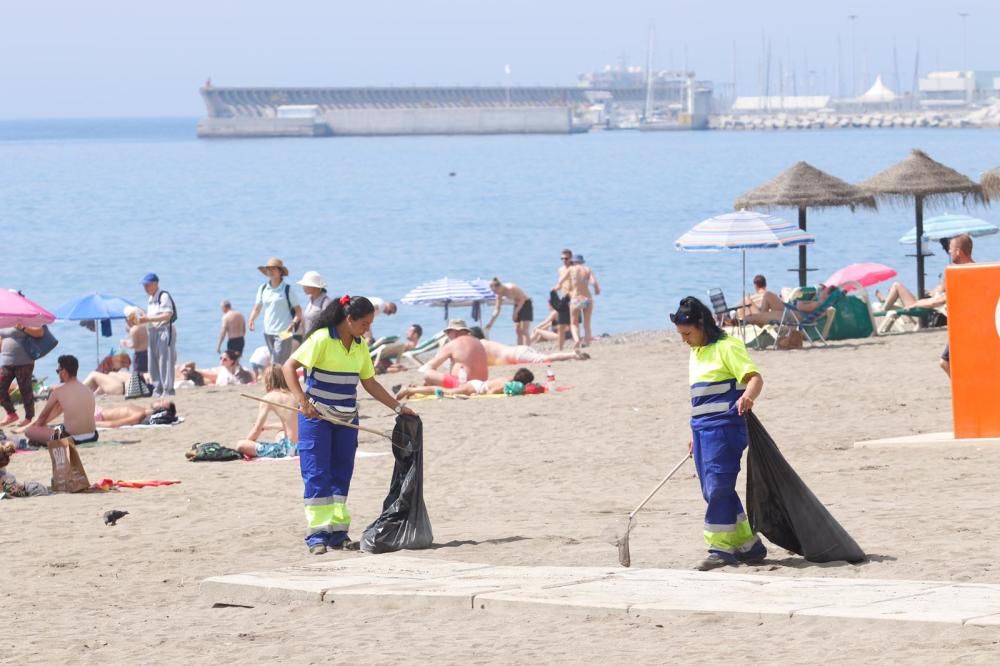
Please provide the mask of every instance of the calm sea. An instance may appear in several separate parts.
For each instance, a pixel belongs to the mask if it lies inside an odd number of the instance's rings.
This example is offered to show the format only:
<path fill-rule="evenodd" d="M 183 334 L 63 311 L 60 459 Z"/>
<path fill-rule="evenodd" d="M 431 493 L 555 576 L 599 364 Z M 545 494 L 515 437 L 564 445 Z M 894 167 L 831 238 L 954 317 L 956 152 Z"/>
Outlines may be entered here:
<path fill-rule="evenodd" d="M 247 314 L 262 276 L 255 268 L 270 256 L 282 257 L 296 279 L 306 270 L 320 270 L 336 293 L 364 294 L 396 300 L 419 283 L 442 277 L 499 278 L 517 283 L 534 296 L 539 319 L 564 246 L 584 255 L 603 285 L 595 310 L 596 333 L 666 328 L 666 314 L 682 296 L 721 286 L 733 301 L 740 290 L 740 253 L 681 253 L 672 242 L 700 219 L 731 210 L 733 198 L 801 159 L 849 181 L 860 181 L 902 158 L 915 146 L 972 177 L 1000 164 L 1000 132 L 985 130 L 897 130 L 793 131 L 766 133 L 684 132 L 597 132 L 586 135 L 223 140 L 195 140 L 194 119 L 9 121 L 0 123 L 0 214 L 4 218 L 5 268 L 0 287 L 17 288 L 50 309 L 87 292 L 106 292 L 144 304 L 140 278 L 154 270 L 179 304 L 179 358 L 214 365 L 220 301 L 226 297 Z M 838 210 L 809 212 L 809 227 L 818 239 L 809 256 L 815 282 L 852 261 L 880 261 L 896 268 L 907 285 L 916 283 L 912 249 L 897 242 L 913 225 L 912 205 L 870 214 Z M 748 272 L 764 272 L 775 287 L 794 283 L 795 249 L 748 252 Z M 396 317 L 378 319 L 375 334 L 401 334 L 412 321 L 436 331 L 444 321 L 441 309 L 403 306 Z M 94 365 L 94 335 L 73 323 L 57 323 L 53 330 L 61 342 L 58 352 L 78 354 L 86 371 Z M 1000 236 L 980 239 L 974 253 L 978 260 L 1000 260 Z M 928 261 L 928 283 L 935 284 L 948 258 L 939 249 Z M 513 341 L 508 309 L 495 330 L 496 338 Z M 124 326 L 116 321 L 114 338 L 101 338 L 102 351 L 119 344 Z M 1000 211 L 978 208 L 972 213 L 1000 225 Z M 54 357 L 42 362 L 39 374 L 53 375 Z M 247 342 L 250 349 L 263 342 L 258 332 Z"/>

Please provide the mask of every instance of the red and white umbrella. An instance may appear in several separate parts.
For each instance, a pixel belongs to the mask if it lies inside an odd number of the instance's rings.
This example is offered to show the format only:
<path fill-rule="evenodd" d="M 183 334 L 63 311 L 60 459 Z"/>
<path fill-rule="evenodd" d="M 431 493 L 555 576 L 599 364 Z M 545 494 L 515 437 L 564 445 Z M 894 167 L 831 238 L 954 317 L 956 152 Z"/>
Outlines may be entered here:
<path fill-rule="evenodd" d="M 883 264 L 872 262 L 864 262 L 849 265 L 842 268 L 831 275 L 822 283 L 829 286 L 839 286 L 845 283 L 855 282 L 864 287 L 871 286 L 896 277 L 897 273 L 894 269 Z M 844 291 L 850 291 L 854 285 L 847 285 Z"/>
<path fill-rule="evenodd" d="M 7 289 L 0 289 L 0 327 L 8 327 L 20 325 L 34 327 L 52 323 L 55 319 L 54 315 L 41 306 L 26 298 L 16 291 Z"/>

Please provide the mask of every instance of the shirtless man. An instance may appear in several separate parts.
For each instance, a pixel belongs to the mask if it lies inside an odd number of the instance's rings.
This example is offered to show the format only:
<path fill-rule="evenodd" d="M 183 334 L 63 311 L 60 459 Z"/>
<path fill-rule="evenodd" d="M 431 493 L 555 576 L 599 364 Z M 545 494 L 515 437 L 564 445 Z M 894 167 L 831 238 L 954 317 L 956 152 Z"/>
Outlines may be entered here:
<path fill-rule="evenodd" d="M 512 318 L 514 321 L 517 343 L 527 345 L 530 338 L 530 329 L 533 318 L 533 308 L 532 301 L 520 287 L 513 283 L 503 283 L 495 276 L 490 283 L 490 289 L 496 296 L 496 304 L 491 318 L 484 328 L 487 334 L 498 317 L 504 302 L 504 298 L 511 300 L 514 304 Z"/>
<path fill-rule="evenodd" d="M 441 388 L 430 386 L 404 388 L 397 393 L 396 398 L 400 400 L 413 396 L 434 394 L 439 390 L 443 395 L 464 396 L 498 394 L 503 393 L 505 385 L 513 380 L 526 385 L 534 382 L 534 375 L 527 368 L 521 368 L 511 377 L 500 377 L 487 380 L 470 380 L 453 388 Z"/>
<path fill-rule="evenodd" d="M 149 424 L 151 417 L 158 416 L 152 420 L 166 423 L 176 421 L 176 406 L 172 401 L 164 400 L 155 400 L 147 408 L 134 404 L 126 404 L 118 406 L 95 409 L 92 414 L 97 427 L 112 428 L 117 428 L 130 425 Z"/>
<path fill-rule="evenodd" d="M 282 458 L 296 455 L 298 438 L 298 405 L 296 400 L 288 389 L 281 366 L 271 365 L 263 372 L 263 380 L 265 391 L 264 399 L 270 402 L 281 404 L 291 409 L 284 409 L 260 402 L 256 421 L 245 438 L 239 441 L 235 448 L 247 458 L 262 457 Z M 266 431 L 276 431 L 275 442 L 263 441 L 258 438 Z M 272 414 L 277 421 L 267 422 Z"/>
<path fill-rule="evenodd" d="M 591 357 L 587 354 L 579 350 L 568 352 L 562 352 L 546 354 L 526 345 L 513 346 L 485 339 L 482 331 L 477 327 L 472 327 L 471 332 L 474 337 L 479 338 L 486 352 L 489 366 L 508 365 L 543 364 L 568 360 L 586 360 Z"/>
<path fill-rule="evenodd" d="M 767 325 L 770 321 L 780 321 L 785 309 L 785 304 L 776 293 L 768 290 L 766 279 L 763 275 L 758 274 L 752 280 L 756 290 L 754 294 L 749 296 L 736 311 L 737 318 L 741 318 L 748 323 L 761 326 Z"/>
<path fill-rule="evenodd" d="M 593 338 L 591 324 L 594 302 L 594 295 L 600 295 L 600 286 L 593 272 L 584 262 L 582 255 L 577 254 L 572 256 L 572 264 L 561 271 L 559 281 L 553 289 L 559 292 L 566 293 L 570 296 L 570 328 L 574 341 L 574 349 L 578 349 L 585 344 L 590 344 Z M 584 335 L 581 340 L 579 328 L 579 321 L 582 314 L 584 329 Z M 593 296 L 589 288 L 592 284 L 594 288 Z"/>
<path fill-rule="evenodd" d="M 470 329 L 462 319 L 452 319 L 444 329 L 449 341 L 442 346 L 434 358 L 419 369 L 424 376 L 426 386 L 442 386 L 453 389 L 463 383 L 459 378 L 464 370 L 465 380 L 486 380 L 488 376 L 488 358 L 481 341 L 470 334 Z M 447 361 L 451 361 L 450 375 L 437 370 Z"/>
<path fill-rule="evenodd" d="M 888 311 L 901 308 L 922 308 L 933 309 L 946 304 L 945 286 L 943 282 L 933 289 L 926 297 L 918 298 L 900 282 L 893 282 L 887 295 L 883 297 L 880 292 L 876 291 L 876 297 L 883 302 L 883 310 Z M 974 263 L 972 256 L 973 243 L 972 237 L 966 233 L 950 239 L 948 250 L 952 264 L 959 265 Z"/>
<path fill-rule="evenodd" d="M 98 437 L 94 415 L 95 401 L 93 392 L 77 380 L 79 362 L 74 356 L 65 355 L 58 358 L 57 376 L 63 383 L 52 390 L 44 408 L 34 422 L 25 429 L 24 434 L 30 441 L 45 442 L 57 440 L 70 436 L 78 444 L 97 441 Z M 64 422 L 51 429 L 48 425 L 49 421 L 60 414 L 63 415 Z"/>
<path fill-rule="evenodd" d="M 227 351 L 235 351 L 242 355 L 245 344 L 246 322 L 242 313 L 233 309 L 229 300 L 223 300 L 221 304 L 222 313 L 220 334 L 217 346 L 216 353 L 221 353 L 223 340 L 227 340 L 226 347 Z"/>

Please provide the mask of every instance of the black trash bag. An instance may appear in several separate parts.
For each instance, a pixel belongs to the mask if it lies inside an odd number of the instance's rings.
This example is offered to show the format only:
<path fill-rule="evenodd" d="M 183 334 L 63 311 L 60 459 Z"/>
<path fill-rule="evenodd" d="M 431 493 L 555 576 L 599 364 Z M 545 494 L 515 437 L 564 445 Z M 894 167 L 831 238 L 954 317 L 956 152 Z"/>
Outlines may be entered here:
<path fill-rule="evenodd" d="M 819 563 L 844 560 L 853 563 L 864 561 L 866 557 L 864 552 L 808 488 L 780 453 L 775 443 L 751 411 L 747 416 L 749 443 L 747 459 L 747 513 L 752 528 L 780 547 L 805 557 L 807 561 Z"/>
<path fill-rule="evenodd" d="M 433 540 L 432 530 L 422 493 L 422 423 L 419 417 L 400 414 L 397 418 L 392 438 L 395 463 L 389 491 L 384 503 L 381 515 L 363 531 L 360 547 L 362 551 L 375 554 L 407 549 L 420 549 L 429 547 Z"/>

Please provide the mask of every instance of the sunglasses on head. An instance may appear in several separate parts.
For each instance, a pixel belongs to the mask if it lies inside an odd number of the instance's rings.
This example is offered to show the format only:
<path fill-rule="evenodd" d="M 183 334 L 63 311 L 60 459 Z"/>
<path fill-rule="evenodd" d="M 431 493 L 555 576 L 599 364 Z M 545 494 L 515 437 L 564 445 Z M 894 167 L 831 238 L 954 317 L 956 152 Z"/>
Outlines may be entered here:
<path fill-rule="evenodd" d="M 670 319 L 672 323 L 677 324 L 690 324 L 694 322 L 694 317 L 687 313 L 680 312 L 670 314 Z"/>

